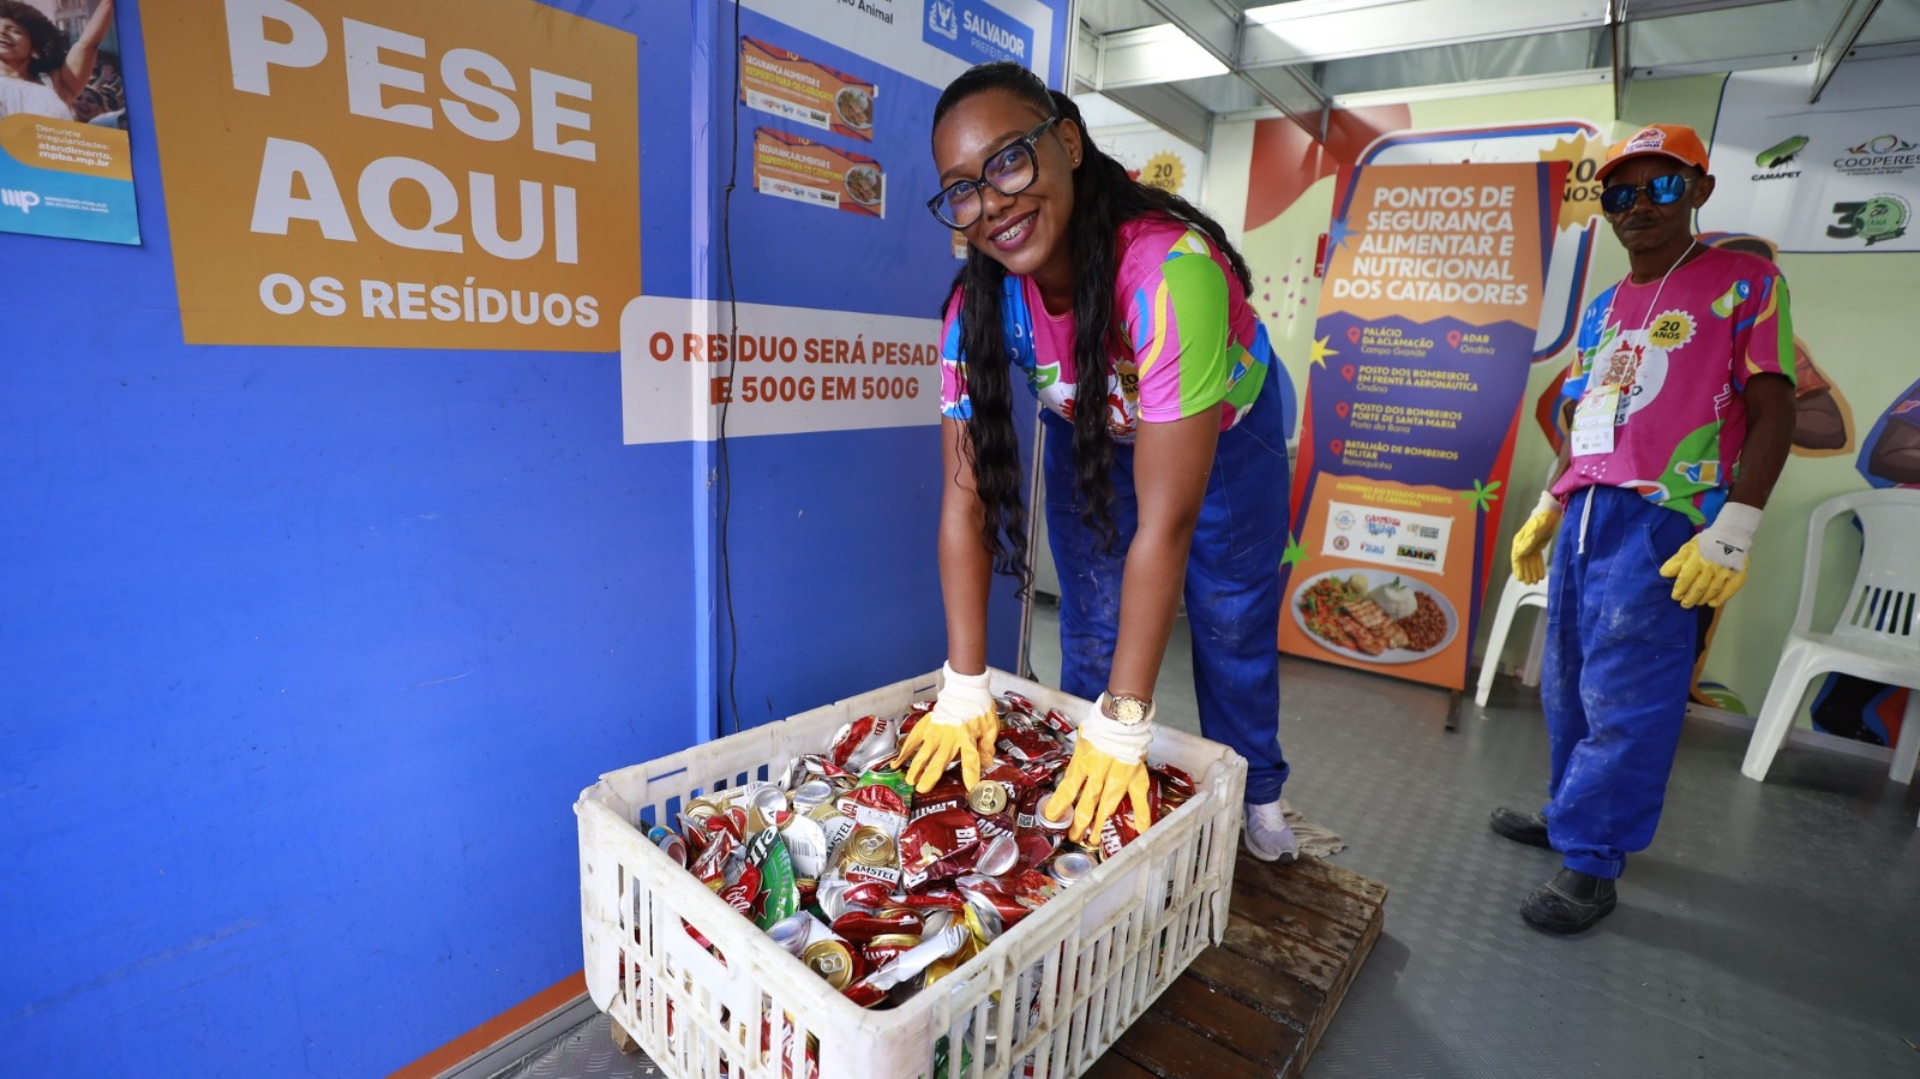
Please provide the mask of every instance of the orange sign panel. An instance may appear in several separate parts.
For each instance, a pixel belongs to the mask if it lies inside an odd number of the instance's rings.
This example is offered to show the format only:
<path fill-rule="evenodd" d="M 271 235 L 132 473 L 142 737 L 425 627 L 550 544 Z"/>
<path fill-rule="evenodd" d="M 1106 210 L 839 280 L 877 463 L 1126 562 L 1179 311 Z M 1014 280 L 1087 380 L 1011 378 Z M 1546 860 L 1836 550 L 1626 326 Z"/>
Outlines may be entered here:
<path fill-rule="evenodd" d="M 187 343 L 605 351 L 618 349 L 618 311 L 640 288 L 637 45 L 633 35 L 527 0 L 170 0 L 146 13 L 160 153 L 185 339 Z"/>

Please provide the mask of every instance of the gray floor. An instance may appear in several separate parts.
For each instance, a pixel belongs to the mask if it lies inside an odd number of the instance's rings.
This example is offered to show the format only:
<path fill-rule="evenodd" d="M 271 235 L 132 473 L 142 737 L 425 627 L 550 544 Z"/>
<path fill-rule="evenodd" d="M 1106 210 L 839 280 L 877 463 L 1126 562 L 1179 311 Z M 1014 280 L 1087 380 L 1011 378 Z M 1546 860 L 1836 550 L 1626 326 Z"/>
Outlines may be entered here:
<path fill-rule="evenodd" d="M 1466 703 L 1458 732 L 1443 732 L 1448 693 L 1347 669 L 1284 659 L 1282 740 L 1295 771 L 1286 791 L 1295 807 L 1349 840 L 1338 862 L 1390 885 L 1386 929 L 1309 1068 L 1308 1077 L 1782 1077 L 1920 1076 L 1920 790 L 1890 783 L 1874 762 L 1787 747 L 1764 785 L 1739 776 L 1745 734 L 1709 723 L 1688 724 L 1656 843 L 1631 861 L 1615 914 L 1582 938 L 1554 939 L 1527 928 L 1514 911 L 1524 894 L 1558 868 L 1553 854 L 1500 841 L 1484 825 L 1494 804 L 1533 807 L 1541 800 L 1547 751 L 1536 696 L 1503 679 L 1484 713 Z M 604 1017 L 551 1046 L 518 1074 L 560 1077 L 654 1075 L 632 1059 L 608 1060 Z M 1161 678 L 1160 719 L 1196 731 L 1185 626 L 1177 629 Z M 1058 676 L 1057 624 L 1045 607 L 1036 619 L 1034 664 L 1041 681 Z"/>

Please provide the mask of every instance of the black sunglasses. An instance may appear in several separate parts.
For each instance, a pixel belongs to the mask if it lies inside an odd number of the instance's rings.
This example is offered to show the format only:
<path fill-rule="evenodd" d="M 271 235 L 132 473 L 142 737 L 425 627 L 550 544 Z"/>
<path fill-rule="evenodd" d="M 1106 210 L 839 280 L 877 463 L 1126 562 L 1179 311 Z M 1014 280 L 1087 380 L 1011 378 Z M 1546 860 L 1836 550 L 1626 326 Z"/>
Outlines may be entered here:
<path fill-rule="evenodd" d="M 1653 178 L 1642 186 L 1621 184 L 1605 187 L 1600 197 L 1601 208 L 1608 214 L 1619 214 L 1627 212 L 1635 205 L 1640 192 L 1644 191 L 1653 206 L 1667 206 L 1679 201 L 1686 193 L 1694 178 L 1678 174 L 1668 174 Z"/>
<path fill-rule="evenodd" d="M 959 180 L 950 184 L 927 202 L 928 208 L 943 225 L 953 229 L 965 229 L 978 220 L 983 212 L 982 187 L 990 187 L 1001 195 L 1010 197 L 1024 191 L 1037 180 L 1039 169 L 1036 142 L 1061 118 L 1056 115 L 994 153 L 986 160 L 979 180 Z"/>

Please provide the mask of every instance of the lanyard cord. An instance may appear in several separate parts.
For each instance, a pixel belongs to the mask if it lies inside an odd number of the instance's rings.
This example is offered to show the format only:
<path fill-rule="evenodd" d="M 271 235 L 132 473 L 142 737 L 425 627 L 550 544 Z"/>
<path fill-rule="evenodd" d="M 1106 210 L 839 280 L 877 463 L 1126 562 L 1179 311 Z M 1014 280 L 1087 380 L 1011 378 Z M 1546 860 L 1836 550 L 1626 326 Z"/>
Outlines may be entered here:
<path fill-rule="evenodd" d="M 1659 300 L 1668 279 L 1679 267 L 1698 244 L 1696 238 L 1692 238 L 1688 247 L 1669 269 L 1661 276 L 1639 332 L 1643 333 L 1650 328 L 1658 307 Z M 1603 329 L 1612 322 L 1614 307 L 1619 295 L 1617 287 L 1609 301 L 1606 314 L 1603 320 Z M 1623 338 L 1627 335 L 1623 332 L 1619 335 Z"/>

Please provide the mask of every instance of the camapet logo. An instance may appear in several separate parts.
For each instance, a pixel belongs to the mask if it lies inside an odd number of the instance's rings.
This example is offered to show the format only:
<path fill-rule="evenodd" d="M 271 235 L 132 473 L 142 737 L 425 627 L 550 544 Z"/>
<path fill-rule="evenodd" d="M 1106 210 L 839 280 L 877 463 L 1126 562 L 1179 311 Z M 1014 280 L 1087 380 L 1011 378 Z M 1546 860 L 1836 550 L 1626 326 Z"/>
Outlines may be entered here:
<path fill-rule="evenodd" d="M 18 209 L 24 214 L 29 214 L 33 208 L 40 205 L 42 201 L 37 192 L 11 189 L 0 189 L 0 206 L 13 207 Z"/>

